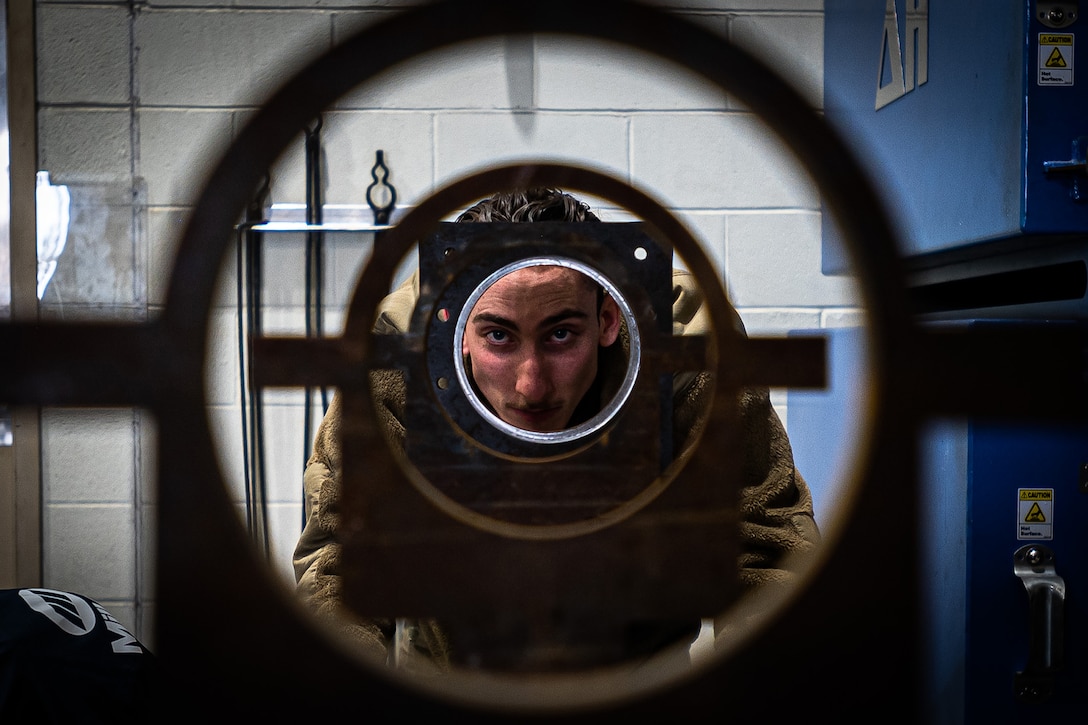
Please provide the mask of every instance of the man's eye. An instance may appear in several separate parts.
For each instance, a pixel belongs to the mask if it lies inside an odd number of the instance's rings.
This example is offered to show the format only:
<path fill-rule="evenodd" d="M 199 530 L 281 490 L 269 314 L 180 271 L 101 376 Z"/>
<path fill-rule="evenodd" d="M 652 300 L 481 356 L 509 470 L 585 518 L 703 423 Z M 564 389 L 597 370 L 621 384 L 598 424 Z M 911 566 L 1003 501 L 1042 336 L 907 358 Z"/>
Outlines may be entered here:
<path fill-rule="evenodd" d="M 509 335 L 504 330 L 490 330 L 483 335 L 488 342 L 499 344 L 507 342 L 509 339 Z"/>
<path fill-rule="evenodd" d="M 569 338 L 572 334 L 570 330 L 566 329 L 558 329 L 552 332 L 552 338 L 558 341 L 563 341 Z"/>

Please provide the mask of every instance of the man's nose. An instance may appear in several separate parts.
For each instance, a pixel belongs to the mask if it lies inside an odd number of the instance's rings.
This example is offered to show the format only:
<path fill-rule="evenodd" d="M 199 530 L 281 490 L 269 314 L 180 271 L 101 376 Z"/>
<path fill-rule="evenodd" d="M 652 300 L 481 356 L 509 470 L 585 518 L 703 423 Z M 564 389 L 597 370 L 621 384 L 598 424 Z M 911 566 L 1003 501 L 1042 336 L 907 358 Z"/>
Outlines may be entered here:
<path fill-rule="evenodd" d="M 516 391 L 524 400 L 530 403 L 536 403 L 545 401 L 551 393 L 551 383 L 546 363 L 540 354 L 530 353 L 520 361 L 517 372 Z"/>

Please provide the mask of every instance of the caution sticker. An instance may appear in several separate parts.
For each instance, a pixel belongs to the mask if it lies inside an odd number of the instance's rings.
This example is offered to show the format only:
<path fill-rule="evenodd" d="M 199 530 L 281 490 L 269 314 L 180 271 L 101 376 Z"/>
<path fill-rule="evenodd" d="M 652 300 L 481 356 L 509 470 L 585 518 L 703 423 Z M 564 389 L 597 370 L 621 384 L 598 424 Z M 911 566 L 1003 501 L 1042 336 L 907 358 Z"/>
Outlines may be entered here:
<path fill-rule="evenodd" d="M 1038 86 L 1072 86 L 1074 82 L 1074 34 L 1039 33 L 1038 50 Z"/>
<path fill-rule="evenodd" d="M 1018 489 L 1019 500 L 1018 505 L 1017 538 L 1021 540 L 1036 539 L 1053 539 L 1054 489 Z"/>

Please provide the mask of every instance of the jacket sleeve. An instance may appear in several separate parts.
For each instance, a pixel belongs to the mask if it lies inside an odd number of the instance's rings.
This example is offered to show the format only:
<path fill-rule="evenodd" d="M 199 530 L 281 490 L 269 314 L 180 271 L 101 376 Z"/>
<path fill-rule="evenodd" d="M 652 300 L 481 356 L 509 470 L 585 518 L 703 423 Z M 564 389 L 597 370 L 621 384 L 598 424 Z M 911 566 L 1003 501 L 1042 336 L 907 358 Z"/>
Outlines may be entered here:
<path fill-rule="evenodd" d="M 806 567 L 821 538 L 814 516 L 811 494 L 795 464 L 787 433 L 772 405 L 767 388 L 748 388 L 739 395 L 739 421 L 745 454 L 741 466 L 742 482 L 740 509 L 740 577 L 746 588 L 789 582 Z M 713 389 L 712 376 L 706 372 L 677 375 L 674 386 L 675 400 L 674 436 L 679 450 L 686 446 L 697 445 L 700 417 L 708 408 Z M 674 334 L 704 335 L 710 333 L 711 325 L 703 297 L 689 272 L 677 271 L 673 275 L 673 296 Z M 733 309 L 735 326 L 743 334 L 743 324 Z"/>
<path fill-rule="evenodd" d="M 341 547 L 336 535 L 338 520 L 337 506 L 339 499 L 339 464 L 331 438 L 339 432 L 339 398 L 335 397 L 317 432 L 313 453 L 304 472 L 304 500 L 305 526 L 295 548 L 293 560 L 298 596 L 319 621 L 356 643 L 365 654 L 381 662 L 388 659 L 388 643 L 392 639 L 394 624 L 389 620 L 363 620 L 350 614 L 343 605 L 340 569 Z"/>
<path fill-rule="evenodd" d="M 350 614 L 342 604 L 342 583 L 340 568 L 342 548 L 337 538 L 341 467 L 340 454 L 340 397 L 336 394 L 315 435 L 313 451 L 304 471 L 304 505 L 305 525 L 292 556 L 298 596 L 303 603 L 319 620 L 355 641 L 363 651 L 379 660 L 387 660 L 395 629 L 393 620 L 363 620 Z M 381 302 L 373 330 L 379 334 L 394 334 L 406 330 L 418 291 L 418 273 L 415 273 Z"/>
<path fill-rule="evenodd" d="M 335 530 L 337 522 L 335 506 L 339 498 L 340 454 L 340 398 L 336 394 L 315 435 L 313 451 L 304 471 L 304 513 L 306 523 L 293 555 L 294 572 L 300 596 L 307 602 L 330 600 L 334 594 L 339 596 L 338 583 L 323 578 L 331 575 L 330 564 L 339 559 L 339 546 L 336 542 Z M 407 329 L 415 299 L 418 295 L 418 271 L 381 302 L 373 330 L 379 334 L 397 334 Z"/>
<path fill-rule="evenodd" d="M 298 595 L 304 604 L 319 620 L 374 659 L 420 675 L 448 669 L 448 646 L 440 629 L 431 620 L 399 621 L 389 618 L 360 618 L 343 606 L 341 563 L 342 547 L 338 539 L 341 474 L 340 438 L 341 400 L 336 394 L 315 435 L 313 450 L 304 473 L 304 502 L 305 526 L 296 546 L 293 559 Z M 371 373 L 371 382 L 376 398 L 378 419 L 394 439 L 403 439 L 403 378 L 390 370 Z M 373 328 L 376 334 L 396 334 L 407 329 L 418 292 L 418 277 L 414 274 L 382 302 Z"/>

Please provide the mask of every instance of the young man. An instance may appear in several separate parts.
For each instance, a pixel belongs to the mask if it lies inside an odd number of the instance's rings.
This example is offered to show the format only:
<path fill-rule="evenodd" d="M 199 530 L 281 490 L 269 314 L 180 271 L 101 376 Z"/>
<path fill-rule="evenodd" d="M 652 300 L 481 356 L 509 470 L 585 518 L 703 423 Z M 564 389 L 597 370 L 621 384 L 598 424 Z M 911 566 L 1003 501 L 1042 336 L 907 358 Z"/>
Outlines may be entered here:
<path fill-rule="evenodd" d="M 470 313 L 463 339 L 462 354 L 469 362 L 473 382 L 496 416 L 515 427 L 536 432 L 556 432 L 580 423 L 596 413 L 600 400 L 586 399 L 598 378 L 598 350 L 615 344 L 620 332 L 620 312 L 616 302 L 583 273 L 569 267 L 542 265 L 515 270 L 495 281 L 481 296 Z"/>
<path fill-rule="evenodd" d="M 539 431 L 560 430 L 596 413 L 601 404 L 599 384 L 608 374 L 601 360 L 615 348 L 621 325 L 616 303 L 600 293 L 595 284 L 575 270 L 545 265 L 520 269 L 496 281 L 479 299 L 469 315 L 462 351 L 467 358 L 475 386 L 497 416 L 518 428 Z M 740 395 L 739 421 L 747 455 L 738 464 L 743 472 L 740 579 L 748 589 L 789 583 L 819 542 L 809 491 L 793 463 L 788 439 L 764 389 L 751 389 Z M 396 626 L 393 621 L 360 620 L 345 611 L 340 602 L 339 548 L 336 533 L 340 478 L 339 402 L 336 398 L 319 428 L 305 475 L 307 525 L 296 547 L 294 562 L 299 594 L 319 617 L 327 617 L 365 650 L 407 669 L 447 669 L 452 658 L 442 628 L 430 621 L 411 622 L 400 631 L 409 633 L 394 646 Z M 460 216 L 458 222 L 600 221 L 584 203 L 556 189 L 533 189 L 486 198 Z M 709 373 L 687 373 L 674 376 L 673 450 L 678 454 L 693 443 L 713 385 Z M 710 326 L 700 293 L 689 273 L 673 270 L 673 335 L 710 333 Z M 417 276 L 383 300 L 374 330 L 380 335 L 405 332 L 419 293 Z M 393 440 L 403 442 L 404 386 L 394 374 L 376 386 L 379 415 Z M 631 657 L 642 657 L 663 645 L 658 632 L 650 632 L 643 642 L 632 642 Z"/>

